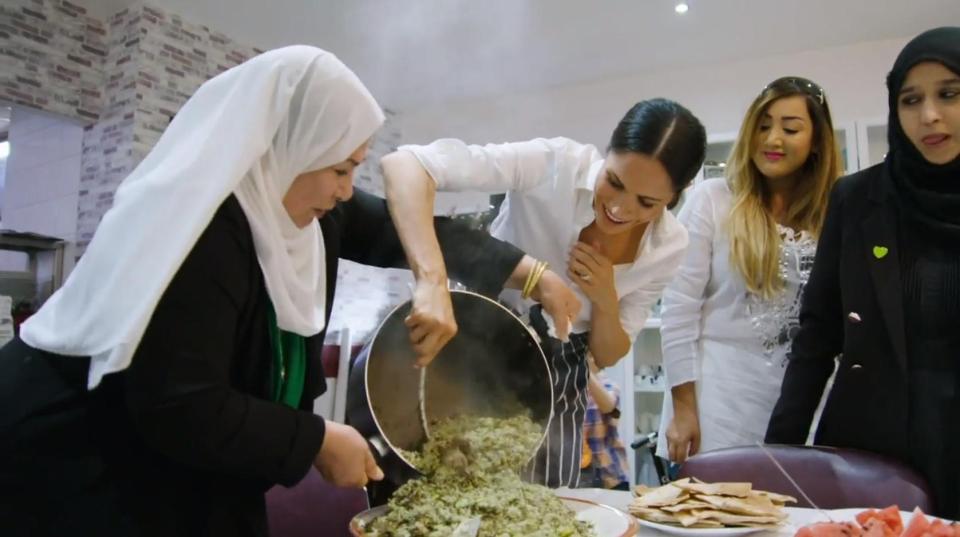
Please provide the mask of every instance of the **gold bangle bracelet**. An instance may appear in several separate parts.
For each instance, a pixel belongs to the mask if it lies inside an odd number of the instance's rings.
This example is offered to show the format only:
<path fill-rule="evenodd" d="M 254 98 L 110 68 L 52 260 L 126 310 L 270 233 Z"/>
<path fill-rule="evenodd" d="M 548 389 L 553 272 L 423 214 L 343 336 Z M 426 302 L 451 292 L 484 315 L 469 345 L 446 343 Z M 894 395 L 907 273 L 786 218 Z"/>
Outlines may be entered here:
<path fill-rule="evenodd" d="M 539 265 L 540 261 L 535 261 L 533 265 L 527 275 L 524 282 L 521 293 L 521 298 L 525 299 L 528 298 L 534 273 Z"/>
<path fill-rule="evenodd" d="M 521 292 L 521 297 L 525 299 L 529 298 L 539 282 L 543 274 L 546 270 L 549 264 L 543 261 L 538 261 L 529 274 L 522 293 Z"/>
<path fill-rule="evenodd" d="M 533 283 L 532 283 L 530 292 L 532 293 L 537 286 L 543 274 L 548 268 L 548 262 L 542 262 L 535 275 Z"/>
<path fill-rule="evenodd" d="M 530 287 L 528 292 L 528 296 L 532 294 L 536 288 L 543 273 L 548 265 L 546 262 L 541 261 L 537 266 L 532 277 Z"/>
<path fill-rule="evenodd" d="M 531 289 L 531 282 L 533 281 L 533 277 L 541 261 L 537 260 L 526 276 L 525 281 L 522 288 L 521 295 L 521 299 L 528 299 Z"/>

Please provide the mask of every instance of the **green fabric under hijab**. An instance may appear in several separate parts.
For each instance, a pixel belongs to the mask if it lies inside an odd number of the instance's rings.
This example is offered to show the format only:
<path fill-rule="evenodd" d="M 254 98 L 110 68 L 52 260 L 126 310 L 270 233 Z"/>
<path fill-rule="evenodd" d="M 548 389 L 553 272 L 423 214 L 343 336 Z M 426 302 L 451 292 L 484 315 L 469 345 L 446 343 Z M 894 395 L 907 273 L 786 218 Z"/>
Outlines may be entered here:
<path fill-rule="evenodd" d="M 294 333 L 282 330 L 278 327 L 276 313 L 271 303 L 269 310 L 268 321 L 273 358 L 272 379 L 272 388 L 273 400 L 294 408 L 299 408 L 304 386 L 306 363 L 306 346 L 304 337 Z"/>

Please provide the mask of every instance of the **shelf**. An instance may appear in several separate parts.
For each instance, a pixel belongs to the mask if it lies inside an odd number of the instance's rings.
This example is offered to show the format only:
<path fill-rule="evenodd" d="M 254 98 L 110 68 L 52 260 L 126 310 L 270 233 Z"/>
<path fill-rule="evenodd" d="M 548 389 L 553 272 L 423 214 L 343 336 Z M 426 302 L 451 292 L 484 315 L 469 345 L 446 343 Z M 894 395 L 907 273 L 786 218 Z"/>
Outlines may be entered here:
<path fill-rule="evenodd" d="M 53 251 L 62 250 L 64 242 L 62 239 L 28 232 L 18 232 L 10 230 L 0 230 L 0 249 L 30 253 L 48 251 Z"/>
<path fill-rule="evenodd" d="M 664 379 L 661 377 L 654 383 L 650 383 L 648 379 L 644 378 L 638 382 L 635 376 L 634 381 L 634 393 L 663 393 L 665 389 Z"/>
<path fill-rule="evenodd" d="M 0 249 L 25 253 L 29 258 L 27 271 L 15 273 L 11 278 L 9 273 L 2 280 L 3 294 L 13 296 L 19 300 L 31 300 L 36 309 L 63 284 L 64 251 L 66 244 L 62 239 L 29 232 L 20 232 L 0 229 Z M 39 274 L 45 275 L 41 280 Z"/>

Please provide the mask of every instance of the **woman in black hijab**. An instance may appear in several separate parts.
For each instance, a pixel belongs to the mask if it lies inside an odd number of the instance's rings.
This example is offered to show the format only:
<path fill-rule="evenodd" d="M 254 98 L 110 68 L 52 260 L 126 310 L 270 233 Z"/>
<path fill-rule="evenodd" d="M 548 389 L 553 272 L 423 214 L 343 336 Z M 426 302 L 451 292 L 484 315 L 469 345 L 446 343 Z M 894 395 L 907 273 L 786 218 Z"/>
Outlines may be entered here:
<path fill-rule="evenodd" d="M 840 180 L 834 190 L 811 277 L 805 291 L 800 329 L 795 338 L 781 394 L 770 421 L 766 442 L 803 444 L 828 377 L 833 369 L 835 356 L 840 355 L 836 377 L 816 433 L 816 444 L 858 448 L 893 456 L 909 464 L 925 477 L 935 494 L 936 516 L 960 518 L 960 27 L 942 27 L 920 34 L 901 51 L 887 80 L 889 95 L 889 153 L 883 163 Z"/>

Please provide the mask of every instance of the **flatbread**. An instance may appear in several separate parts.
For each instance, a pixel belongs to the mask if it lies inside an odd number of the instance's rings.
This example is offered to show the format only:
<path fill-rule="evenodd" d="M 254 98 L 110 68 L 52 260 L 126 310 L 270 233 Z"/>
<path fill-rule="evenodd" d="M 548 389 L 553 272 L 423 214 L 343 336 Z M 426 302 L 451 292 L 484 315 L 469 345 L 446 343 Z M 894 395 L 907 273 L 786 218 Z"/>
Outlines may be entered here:
<path fill-rule="evenodd" d="M 668 524 L 690 528 L 751 527 L 776 528 L 786 520 L 787 514 L 782 508 L 786 502 L 796 502 L 795 498 L 782 494 L 752 489 L 752 484 L 744 482 L 705 483 L 694 478 L 685 478 L 663 486 L 653 488 L 642 485 L 635 487 L 633 491 L 636 496 L 629 506 L 630 513 L 639 518 L 657 523 Z"/>
<path fill-rule="evenodd" d="M 656 507 L 674 505 L 689 499 L 690 496 L 684 490 L 670 484 L 668 484 L 652 490 L 633 500 L 633 503 L 640 507 Z"/>
<path fill-rule="evenodd" d="M 629 507 L 630 514 L 638 518 L 652 522 L 679 526 L 682 525 L 677 518 L 659 509 L 638 507 Z M 714 520 L 699 520 L 694 523 L 684 527 L 695 528 L 720 528 L 724 526 L 721 523 Z"/>
<path fill-rule="evenodd" d="M 685 483 L 675 482 L 674 485 L 682 489 L 692 493 L 721 496 L 748 497 L 752 489 L 751 483 L 737 483 L 733 482 L 727 483 Z"/>
<path fill-rule="evenodd" d="M 695 509 L 715 509 L 712 504 L 698 500 L 695 497 L 674 505 L 660 507 L 661 510 L 673 513 L 676 513 L 682 511 L 689 511 Z"/>
<path fill-rule="evenodd" d="M 753 496 L 749 498 L 741 498 L 725 496 L 701 495 L 697 495 L 697 499 L 709 503 L 720 510 L 726 511 L 730 513 L 737 514 L 760 516 L 770 516 L 785 517 L 786 515 L 780 508 L 773 504 L 770 499 L 762 496 Z"/>
<path fill-rule="evenodd" d="M 762 496 L 768 497 L 773 503 L 783 505 L 787 503 L 797 503 L 797 499 L 791 496 L 767 491 L 757 490 L 753 492 Z"/>
<path fill-rule="evenodd" d="M 695 525 L 704 521 L 706 517 L 702 517 L 698 516 L 695 512 L 689 511 L 674 514 L 676 517 L 684 527 L 690 527 Z"/>
<path fill-rule="evenodd" d="M 715 520 L 700 520 L 695 524 L 691 524 L 685 527 L 694 529 L 701 528 L 722 528 L 723 524 L 720 523 Z"/>
<path fill-rule="evenodd" d="M 696 529 L 699 528 L 720 528 L 724 527 L 723 524 L 713 520 L 705 519 L 707 520 L 701 520 L 694 524 L 686 527 Z"/>
<path fill-rule="evenodd" d="M 639 484 L 635 486 L 633 490 L 634 496 L 640 496 L 644 495 L 668 485 L 676 487 L 677 486 L 684 485 L 690 482 L 690 478 L 682 478 L 684 479 L 677 480 L 666 485 L 663 485 L 659 487 L 651 487 L 644 484 Z"/>
<path fill-rule="evenodd" d="M 701 520 L 713 520 L 718 522 L 725 526 L 772 526 L 778 524 L 783 520 L 775 516 L 761 516 L 739 515 L 717 510 L 696 510 L 691 513 Z"/>
<path fill-rule="evenodd" d="M 631 505 L 628 509 L 630 514 L 649 521 L 659 523 L 678 524 L 679 520 L 672 515 L 658 509 L 653 508 L 639 507 Z"/>

